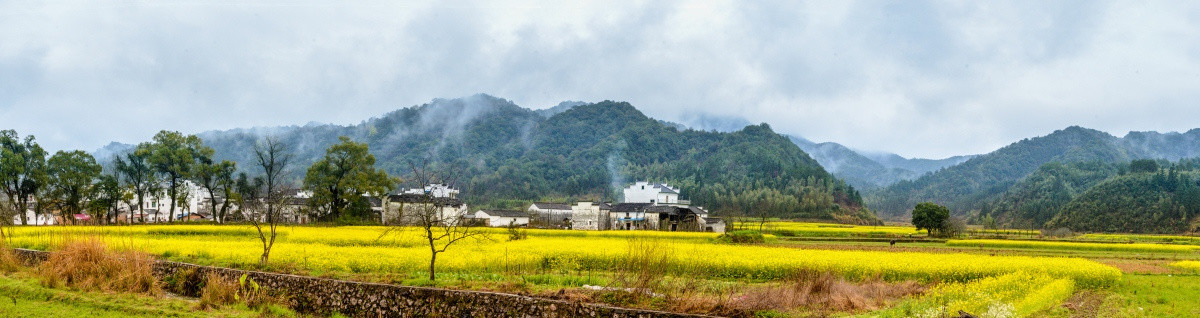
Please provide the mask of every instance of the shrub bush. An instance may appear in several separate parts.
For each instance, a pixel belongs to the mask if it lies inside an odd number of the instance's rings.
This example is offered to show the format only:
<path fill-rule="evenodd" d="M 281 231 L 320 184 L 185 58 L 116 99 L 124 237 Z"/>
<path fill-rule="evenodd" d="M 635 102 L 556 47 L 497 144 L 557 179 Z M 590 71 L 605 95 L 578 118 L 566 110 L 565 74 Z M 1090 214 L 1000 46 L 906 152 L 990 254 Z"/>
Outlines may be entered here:
<path fill-rule="evenodd" d="M 729 232 L 718 237 L 718 240 L 723 242 L 730 243 L 746 244 L 761 243 L 765 241 L 763 236 L 759 231 L 745 230 L 740 231 Z"/>

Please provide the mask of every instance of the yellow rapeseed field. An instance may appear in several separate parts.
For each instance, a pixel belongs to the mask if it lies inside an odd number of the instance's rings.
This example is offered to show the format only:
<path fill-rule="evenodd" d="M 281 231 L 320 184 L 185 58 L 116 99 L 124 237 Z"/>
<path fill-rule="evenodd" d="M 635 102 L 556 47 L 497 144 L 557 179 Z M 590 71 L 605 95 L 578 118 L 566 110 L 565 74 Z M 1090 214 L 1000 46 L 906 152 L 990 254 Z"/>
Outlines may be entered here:
<path fill-rule="evenodd" d="M 918 298 L 908 300 L 888 310 L 862 315 L 869 317 L 949 317 L 957 314 L 956 310 L 961 310 L 984 317 L 1023 317 L 1059 305 L 1074 293 L 1075 285 L 1070 279 L 1058 278 L 1043 274 L 1032 274 L 1024 272 L 1018 272 L 992 277 L 968 283 L 953 283 L 939 285 Z"/>
<path fill-rule="evenodd" d="M 1170 264 L 1171 267 L 1198 272 L 1200 272 L 1200 261 L 1181 261 Z"/>
<path fill-rule="evenodd" d="M 1079 236 L 1079 238 L 1087 240 L 1115 241 L 1120 242 L 1140 242 L 1165 243 L 1200 245 L 1200 236 L 1174 235 L 1144 234 L 1113 234 L 1092 233 Z"/>
<path fill-rule="evenodd" d="M 1106 286 L 1120 279 L 1121 273 L 1115 268 L 1084 259 L 1051 257 L 993 256 L 969 254 L 803 249 L 714 243 L 715 234 L 644 231 L 600 231 L 528 230 L 528 239 L 508 241 L 503 229 L 491 229 L 493 236 L 465 241 L 439 256 L 438 271 L 503 273 L 537 270 L 586 271 L 610 271 L 616 269 L 634 241 L 653 242 L 668 254 L 671 265 L 661 269 L 666 274 L 684 274 L 715 278 L 766 280 L 784 278 L 802 269 L 833 272 L 850 278 L 880 277 L 886 280 L 905 280 L 965 282 L 1019 272 L 1071 279 L 1082 286 Z M 313 272 L 372 273 L 407 273 L 426 270 L 429 252 L 415 229 L 403 229 L 382 237 L 385 227 L 286 227 L 281 227 L 281 236 L 272 254 L 272 261 L 290 263 Z M 66 227 L 18 227 L 10 243 L 16 247 L 50 249 L 73 236 L 102 236 L 112 246 L 137 249 L 160 255 L 188 257 L 216 264 L 245 264 L 257 262 L 262 247 L 253 228 L 247 226 L 183 225 L 153 225 L 149 226 Z"/>

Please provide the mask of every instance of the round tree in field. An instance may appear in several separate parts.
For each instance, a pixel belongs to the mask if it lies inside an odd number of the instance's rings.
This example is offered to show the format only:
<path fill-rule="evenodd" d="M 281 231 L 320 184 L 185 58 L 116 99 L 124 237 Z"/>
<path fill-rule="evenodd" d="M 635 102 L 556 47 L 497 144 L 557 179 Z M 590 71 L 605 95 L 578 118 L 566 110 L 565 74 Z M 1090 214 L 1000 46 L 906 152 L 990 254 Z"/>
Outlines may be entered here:
<path fill-rule="evenodd" d="M 919 230 L 925 229 L 930 236 L 934 235 L 933 231 L 940 231 L 946 221 L 949 217 L 949 208 L 930 202 L 924 202 L 917 204 L 912 213 L 912 223 Z"/>

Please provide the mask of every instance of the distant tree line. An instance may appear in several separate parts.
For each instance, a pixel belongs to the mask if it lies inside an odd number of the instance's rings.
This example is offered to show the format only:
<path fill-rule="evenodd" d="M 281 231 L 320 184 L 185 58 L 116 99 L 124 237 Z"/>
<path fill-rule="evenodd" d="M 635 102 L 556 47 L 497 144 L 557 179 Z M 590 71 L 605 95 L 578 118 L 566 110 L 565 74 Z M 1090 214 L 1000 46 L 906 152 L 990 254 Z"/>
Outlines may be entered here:
<path fill-rule="evenodd" d="M 232 218 L 243 221 L 261 221 L 263 215 L 247 216 L 247 209 L 274 209 L 283 193 L 298 190 L 289 171 L 291 153 L 283 143 L 268 137 L 255 144 L 253 152 L 276 156 L 270 158 L 260 157 L 249 163 L 252 168 L 242 172 L 237 163 L 229 160 L 215 160 L 213 149 L 205 145 L 199 137 L 172 131 L 160 131 L 151 141 L 142 143 L 126 152 L 116 154 L 107 168 L 86 152 L 78 150 L 57 152 L 49 156 L 32 136 L 21 137 L 13 130 L 2 130 L 0 134 L 0 189 L 4 192 L 2 221 L 7 225 L 32 224 L 30 217 L 55 219 L 68 224 L 78 224 L 77 215 L 87 215 L 98 224 L 117 223 L 123 202 L 129 209 L 124 212 L 135 217 L 124 222 L 146 224 L 148 216 L 158 220 L 164 212 L 168 221 L 174 221 L 179 207 L 193 199 L 188 197 L 193 192 L 183 188 L 190 182 L 207 195 L 210 221 L 224 223 Z M 338 220 L 347 216 L 373 221 L 368 198 L 386 195 L 399 181 L 376 167 L 374 156 L 369 153 L 366 145 L 343 138 L 342 142 L 329 148 L 326 155 L 309 167 L 304 175 L 302 189 L 312 192 L 309 210 L 313 217 L 324 220 Z M 149 198 L 163 198 L 169 203 L 151 213 L 142 209 Z"/>

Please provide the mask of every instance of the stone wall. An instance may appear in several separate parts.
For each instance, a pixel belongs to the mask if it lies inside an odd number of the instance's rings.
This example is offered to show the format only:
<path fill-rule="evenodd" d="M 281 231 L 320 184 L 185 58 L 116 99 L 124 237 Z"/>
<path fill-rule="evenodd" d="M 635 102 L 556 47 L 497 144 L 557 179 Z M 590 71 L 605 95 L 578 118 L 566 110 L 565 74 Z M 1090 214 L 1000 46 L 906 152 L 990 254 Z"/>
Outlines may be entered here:
<path fill-rule="evenodd" d="M 284 294 L 296 309 L 303 312 L 322 314 L 340 313 L 352 317 L 643 317 L 702 317 L 698 316 L 653 311 L 628 309 L 592 304 L 586 304 L 498 293 L 415 287 L 356 282 L 291 275 L 240 270 L 157 260 L 153 273 L 160 279 L 184 277 L 191 280 L 202 279 L 213 273 L 235 282 L 243 273 L 259 284 L 264 291 Z M 17 249 L 17 255 L 28 263 L 37 263 L 46 259 L 48 252 Z"/>

